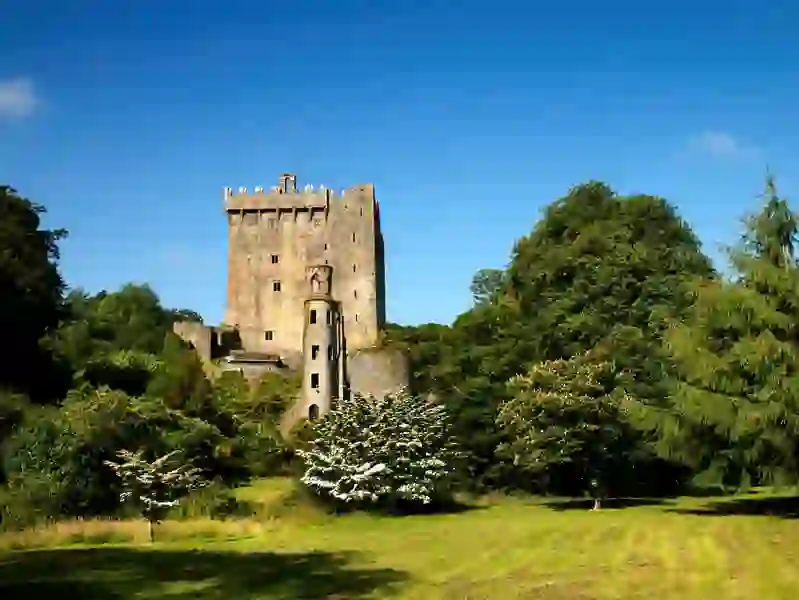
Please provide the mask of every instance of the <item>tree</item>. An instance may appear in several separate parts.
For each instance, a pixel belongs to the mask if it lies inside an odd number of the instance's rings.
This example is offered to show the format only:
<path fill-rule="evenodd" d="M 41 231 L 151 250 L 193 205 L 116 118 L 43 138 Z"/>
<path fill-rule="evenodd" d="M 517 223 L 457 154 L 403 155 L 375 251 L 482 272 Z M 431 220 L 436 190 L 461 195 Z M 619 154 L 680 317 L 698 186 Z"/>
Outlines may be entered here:
<path fill-rule="evenodd" d="M 634 373 L 634 394 L 643 402 L 667 406 L 672 366 L 659 338 L 671 319 L 684 315 L 690 306 L 686 295 L 687 285 L 694 277 L 713 278 L 714 272 L 695 235 L 665 199 L 646 195 L 620 196 L 603 183 L 591 182 L 572 188 L 567 195 L 546 208 L 542 219 L 515 245 L 499 291 L 490 303 L 480 303 L 457 318 L 445 336 L 427 342 L 422 361 L 414 367 L 449 407 L 460 442 L 470 454 L 470 479 L 494 485 L 518 485 L 512 467 L 499 461 L 494 449 L 504 441 L 495 424 L 499 404 L 508 397 L 507 380 L 540 361 L 567 359 L 593 349 L 612 356 L 619 369 Z"/>
<path fill-rule="evenodd" d="M 501 269 L 484 268 L 476 272 L 469 287 L 475 304 L 482 304 L 490 302 L 496 299 L 501 290 L 504 280 L 505 273 Z"/>
<path fill-rule="evenodd" d="M 41 215 L 46 212 L 44 208 L 17 194 L 16 189 L 0 184 L 0 291 L 0 329 L 3 333 L 3 346 L 8 350 L 0 363 L 0 385 L 29 395 L 36 400 L 52 400 L 54 393 L 53 378 L 54 365 L 50 354 L 42 343 L 42 339 L 55 329 L 62 315 L 62 296 L 64 285 L 58 270 L 59 249 L 57 243 L 66 236 L 65 230 L 50 230 L 41 228 Z"/>
<path fill-rule="evenodd" d="M 144 460 L 144 449 L 134 453 L 126 450 L 119 450 L 118 459 L 122 462 L 105 461 L 106 465 L 112 469 L 122 482 L 123 490 L 120 495 L 120 502 L 137 501 L 141 503 L 143 515 L 147 518 L 151 544 L 154 540 L 154 524 L 160 520 L 168 509 L 178 505 L 181 496 L 208 483 L 200 477 L 202 471 L 187 463 L 175 465 L 180 451 L 173 451 L 152 461 Z"/>
<path fill-rule="evenodd" d="M 510 441 L 499 450 L 511 454 L 514 464 L 535 477 L 548 477 L 566 465 L 571 479 L 594 498 L 594 509 L 598 509 L 602 499 L 609 493 L 615 468 L 635 451 L 634 432 L 624 417 L 625 405 L 633 401 L 619 385 L 620 375 L 609 361 L 596 362 L 591 353 L 567 360 L 547 361 L 533 366 L 526 374 L 515 377 L 508 383 L 512 399 L 503 404 L 497 417 L 498 425 L 506 431 Z"/>
<path fill-rule="evenodd" d="M 731 281 L 700 281 L 693 288 L 694 307 L 685 321 L 677 324 L 666 333 L 666 347 L 678 368 L 678 377 L 674 384 L 672 409 L 663 411 L 648 426 L 660 434 L 660 444 L 663 451 L 689 464 L 699 472 L 700 481 L 735 486 L 768 483 L 793 483 L 799 479 L 799 312 L 799 270 L 794 254 L 797 231 L 797 220 L 785 201 L 778 196 L 773 178 L 767 179 L 765 203 L 760 213 L 745 219 L 746 229 L 740 246 L 729 250 L 738 277 Z"/>
<path fill-rule="evenodd" d="M 335 503 L 369 506 L 424 505 L 448 500 L 457 457 L 455 446 L 448 432 L 445 407 L 405 393 L 379 398 L 355 397 L 342 401 L 314 426 L 314 435 L 307 450 L 297 450 L 307 466 L 301 481 L 316 494 Z"/>

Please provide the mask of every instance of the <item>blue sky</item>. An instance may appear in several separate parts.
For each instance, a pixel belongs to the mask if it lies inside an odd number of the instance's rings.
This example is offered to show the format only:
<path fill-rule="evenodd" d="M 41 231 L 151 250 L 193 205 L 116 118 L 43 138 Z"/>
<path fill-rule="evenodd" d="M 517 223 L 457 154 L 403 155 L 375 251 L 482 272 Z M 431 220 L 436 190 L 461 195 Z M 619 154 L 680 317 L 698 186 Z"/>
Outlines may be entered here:
<path fill-rule="evenodd" d="M 223 186 L 273 186 L 280 171 L 297 172 L 300 182 L 337 188 L 374 181 L 380 201 L 387 249 L 388 319 L 401 323 L 447 322 L 470 305 L 468 285 L 476 269 L 505 265 L 514 240 L 530 230 L 544 206 L 581 181 L 601 178 L 619 191 L 659 194 L 674 202 L 711 252 L 738 234 L 741 213 L 755 207 L 767 164 L 790 199 L 797 189 L 799 78 L 799 4 L 788 0 L 751 1 L 589 2 L 382 0 L 171 2 L 148 0 L 4 0 L 0 5 L 0 180 L 48 207 L 47 224 L 70 229 L 71 238 L 63 244 L 62 269 L 69 283 L 93 291 L 116 288 L 127 281 L 150 282 L 167 305 L 193 308 L 215 323 L 222 318 L 225 296 L 226 227 L 221 208 Z"/>

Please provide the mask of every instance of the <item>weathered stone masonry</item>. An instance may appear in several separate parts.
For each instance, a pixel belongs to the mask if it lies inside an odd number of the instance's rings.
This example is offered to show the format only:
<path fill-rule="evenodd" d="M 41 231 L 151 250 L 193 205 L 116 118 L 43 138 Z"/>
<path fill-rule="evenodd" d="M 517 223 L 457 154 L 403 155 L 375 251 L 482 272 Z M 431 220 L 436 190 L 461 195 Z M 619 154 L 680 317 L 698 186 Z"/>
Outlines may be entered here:
<path fill-rule="evenodd" d="M 379 208 L 372 183 L 354 186 L 339 193 L 324 187 L 297 189 L 296 175 L 282 174 L 278 185 L 270 190 L 224 189 L 224 202 L 228 225 L 228 275 L 225 326 L 212 329 L 191 323 L 176 323 L 175 332 L 193 345 L 205 360 L 218 359 L 225 368 L 238 369 L 251 378 L 269 370 L 292 369 L 303 373 L 303 392 L 287 416 L 288 427 L 300 418 L 324 414 L 337 399 L 351 393 L 376 396 L 395 391 L 408 382 L 407 359 L 400 353 L 377 348 L 379 336 L 385 324 L 385 267 Z"/>

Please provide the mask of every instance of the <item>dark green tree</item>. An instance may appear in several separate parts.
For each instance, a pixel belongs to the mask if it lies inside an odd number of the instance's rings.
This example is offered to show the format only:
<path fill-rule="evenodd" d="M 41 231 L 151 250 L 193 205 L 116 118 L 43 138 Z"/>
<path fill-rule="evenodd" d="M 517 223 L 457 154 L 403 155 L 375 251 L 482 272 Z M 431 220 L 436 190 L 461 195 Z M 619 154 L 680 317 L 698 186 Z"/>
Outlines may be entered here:
<path fill-rule="evenodd" d="M 42 227 L 41 216 L 46 212 L 44 208 L 21 196 L 11 187 L 0 184 L 0 329 L 3 333 L 3 359 L 0 363 L 0 386 L 25 393 L 38 400 L 49 400 L 60 391 L 53 385 L 56 379 L 55 366 L 50 353 L 42 342 L 43 338 L 54 330 L 62 316 L 62 296 L 64 285 L 57 266 L 59 256 L 58 241 L 66 236 L 65 230 L 50 230 Z"/>
<path fill-rule="evenodd" d="M 735 280 L 698 282 L 693 290 L 694 306 L 688 318 L 671 329 L 666 337 L 666 346 L 678 369 L 679 379 L 675 380 L 672 408 L 659 414 L 649 425 L 660 432 L 662 449 L 690 465 L 700 473 L 699 482 L 735 486 L 763 483 L 794 483 L 799 475 L 799 298 L 799 270 L 794 254 L 798 221 L 786 202 L 778 196 L 773 178 L 767 180 L 765 201 L 761 212 L 745 219 L 746 229 L 741 246 L 730 250 L 731 261 L 737 272 Z"/>
<path fill-rule="evenodd" d="M 450 331 L 440 336 L 439 347 L 425 349 L 427 364 L 415 364 L 415 372 L 448 403 L 463 447 L 472 452 L 475 471 L 469 478 L 523 484 L 507 477 L 507 470 L 493 453 L 503 434 L 494 427 L 498 404 L 507 398 L 506 381 L 538 362 L 568 358 L 593 349 L 611 357 L 620 370 L 632 372 L 632 393 L 651 405 L 668 405 L 668 379 L 672 366 L 659 340 L 670 318 L 682 316 L 690 305 L 685 289 L 694 277 L 711 278 L 715 275 L 694 234 L 665 199 L 646 195 L 619 196 L 603 183 L 592 182 L 575 187 L 563 198 L 548 206 L 530 234 L 517 241 L 501 286 L 490 303 L 480 303 L 456 319 Z"/>

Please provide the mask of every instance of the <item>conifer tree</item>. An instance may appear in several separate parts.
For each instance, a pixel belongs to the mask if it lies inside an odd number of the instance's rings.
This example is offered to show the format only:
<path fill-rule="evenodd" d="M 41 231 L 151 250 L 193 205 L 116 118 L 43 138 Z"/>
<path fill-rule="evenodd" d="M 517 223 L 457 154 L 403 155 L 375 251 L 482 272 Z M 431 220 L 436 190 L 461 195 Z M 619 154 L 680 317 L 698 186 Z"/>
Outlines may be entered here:
<path fill-rule="evenodd" d="M 799 225 L 787 202 L 778 196 L 773 177 L 769 176 L 766 183 L 765 203 L 760 213 L 747 218 L 742 244 L 730 251 L 731 261 L 738 274 L 732 280 L 698 282 L 694 290 L 695 303 L 688 319 L 666 332 L 666 346 L 677 367 L 679 376 L 673 391 L 673 405 L 669 411 L 661 411 L 650 425 L 659 431 L 663 449 L 694 467 L 706 482 L 742 486 L 751 484 L 795 482 L 799 471 L 799 272 L 794 252 Z"/>

